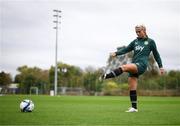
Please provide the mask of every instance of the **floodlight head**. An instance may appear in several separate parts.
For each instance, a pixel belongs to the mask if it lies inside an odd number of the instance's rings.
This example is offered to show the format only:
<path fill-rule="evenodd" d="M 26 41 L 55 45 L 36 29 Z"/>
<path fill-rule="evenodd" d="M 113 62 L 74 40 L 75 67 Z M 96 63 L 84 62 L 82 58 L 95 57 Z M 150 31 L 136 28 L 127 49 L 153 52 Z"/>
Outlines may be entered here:
<path fill-rule="evenodd" d="M 52 11 L 57 12 L 61 13 L 61 11 L 60 10 L 56 10 L 56 9 Z"/>
<path fill-rule="evenodd" d="M 53 10 L 54 12 L 58 12 L 58 10 Z"/>

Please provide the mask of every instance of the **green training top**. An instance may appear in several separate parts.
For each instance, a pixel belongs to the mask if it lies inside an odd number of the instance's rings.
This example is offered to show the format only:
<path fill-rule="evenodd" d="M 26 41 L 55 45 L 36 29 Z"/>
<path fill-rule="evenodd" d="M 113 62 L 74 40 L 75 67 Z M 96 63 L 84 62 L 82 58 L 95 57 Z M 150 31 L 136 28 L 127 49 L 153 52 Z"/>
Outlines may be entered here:
<path fill-rule="evenodd" d="M 160 68 L 164 67 L 162 66 L 162 62 L 159 54 L 156 47 L 155 41 L 153 39 L 146 37 L 148 38 L 138 38 L 134 40 L 126 47 L 121 49 L 116 52 L 116 55 L 122 55 L 133 50 L 134 51 L 133 60 L 132 58 L 132 63 L 141 63 L 147 67 L 148 62 L 148 58 L 150 54 L 151 50 L 152 51 L 155 59 L 158 64 L 159 68 Z"/>

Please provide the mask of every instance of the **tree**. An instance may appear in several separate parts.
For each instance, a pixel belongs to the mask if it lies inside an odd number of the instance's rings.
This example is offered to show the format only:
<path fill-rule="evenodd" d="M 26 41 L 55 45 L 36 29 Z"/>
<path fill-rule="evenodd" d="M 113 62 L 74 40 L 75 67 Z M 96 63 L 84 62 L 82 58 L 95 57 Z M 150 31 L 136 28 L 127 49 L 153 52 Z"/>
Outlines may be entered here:
<path fill-rule="evenodd" d="M 99 78 L 102 72 L 102 69 L 100 69 L 96 70 L 96 69 L 90 66 L 89 66 L 85 69 L 83 77 L 84 81 L 84 87 L 86 90 L 87 91 L 91 94 L 95 94 L 93 93 L 101 91 L 102 87 L 102 83 L 100 81 L 99 83 Z"/>
<path fill-rule="evenodd" d="M 11 83 L 12 83 L 12 78 L 10 74 L 9 73 L 5 73 L 3 70 L 0 74 L 0 86 L 6 86 Z"/>
<path fill-rule="evenodd" d="M 83 75 L 83 71 L 78 67 L 77 66 L 69 65 L 61 62 L 59 63 L 58 64 L 58 84 L 56 84 L 60 87 L 82 87 L 83 80 L 82 75 Z M 54 87 L 54 77 L 55 67 L 51 66 L 50 71 L 49 69 L 49 74 L 51 86 L 51 89 L 55 88 Z"/>
<path fill-rule="evenodd" d="M 48 93 L 49 91 L 49 71 L 45 70 L 41 70 L 41 69 L 37 67 L 33 67 L 23 66 L 22 67 L 18 67 L 17 69 L 19 72 L 20 73 L 15 76 L 15 82 L 20 84 L 19 86 L 21 94 L 22 93 L 29 93 L 30 87 L 35 86 L 39 88 L 41 92 L 39 93 Z"/>

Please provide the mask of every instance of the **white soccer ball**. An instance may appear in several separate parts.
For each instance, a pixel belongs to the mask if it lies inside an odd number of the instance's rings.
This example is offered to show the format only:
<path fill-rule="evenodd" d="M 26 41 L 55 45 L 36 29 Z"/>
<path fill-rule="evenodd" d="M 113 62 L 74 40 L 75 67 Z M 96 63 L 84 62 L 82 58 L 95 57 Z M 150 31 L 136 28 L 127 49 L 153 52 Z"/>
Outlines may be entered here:
<path fill-rule="evenodd" d="M 23 100 L 20 104 L 20 108 L 21 112 L 32 112 L 34 108 L 34 103 L 30 100 L 27 99 Z"/>

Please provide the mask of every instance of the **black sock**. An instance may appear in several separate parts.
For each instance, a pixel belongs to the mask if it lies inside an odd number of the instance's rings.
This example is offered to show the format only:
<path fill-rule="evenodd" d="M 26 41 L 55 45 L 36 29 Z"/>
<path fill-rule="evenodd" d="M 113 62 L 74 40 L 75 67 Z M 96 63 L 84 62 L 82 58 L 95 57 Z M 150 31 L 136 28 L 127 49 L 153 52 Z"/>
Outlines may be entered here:
<path fill-rule="evenodd" d="M 105 79 L 117 77 L 115 76 L 118 76 L 123 73 L 121 66 L 120 68 L 114 70 L 107 74 L 106 73 Z"/>
<path fill-rule="evenodd" d="M 136 90 L 130 90 L 130 97 L 131 103 L 133 108 L 137 109 L 137 95 Z"/>

